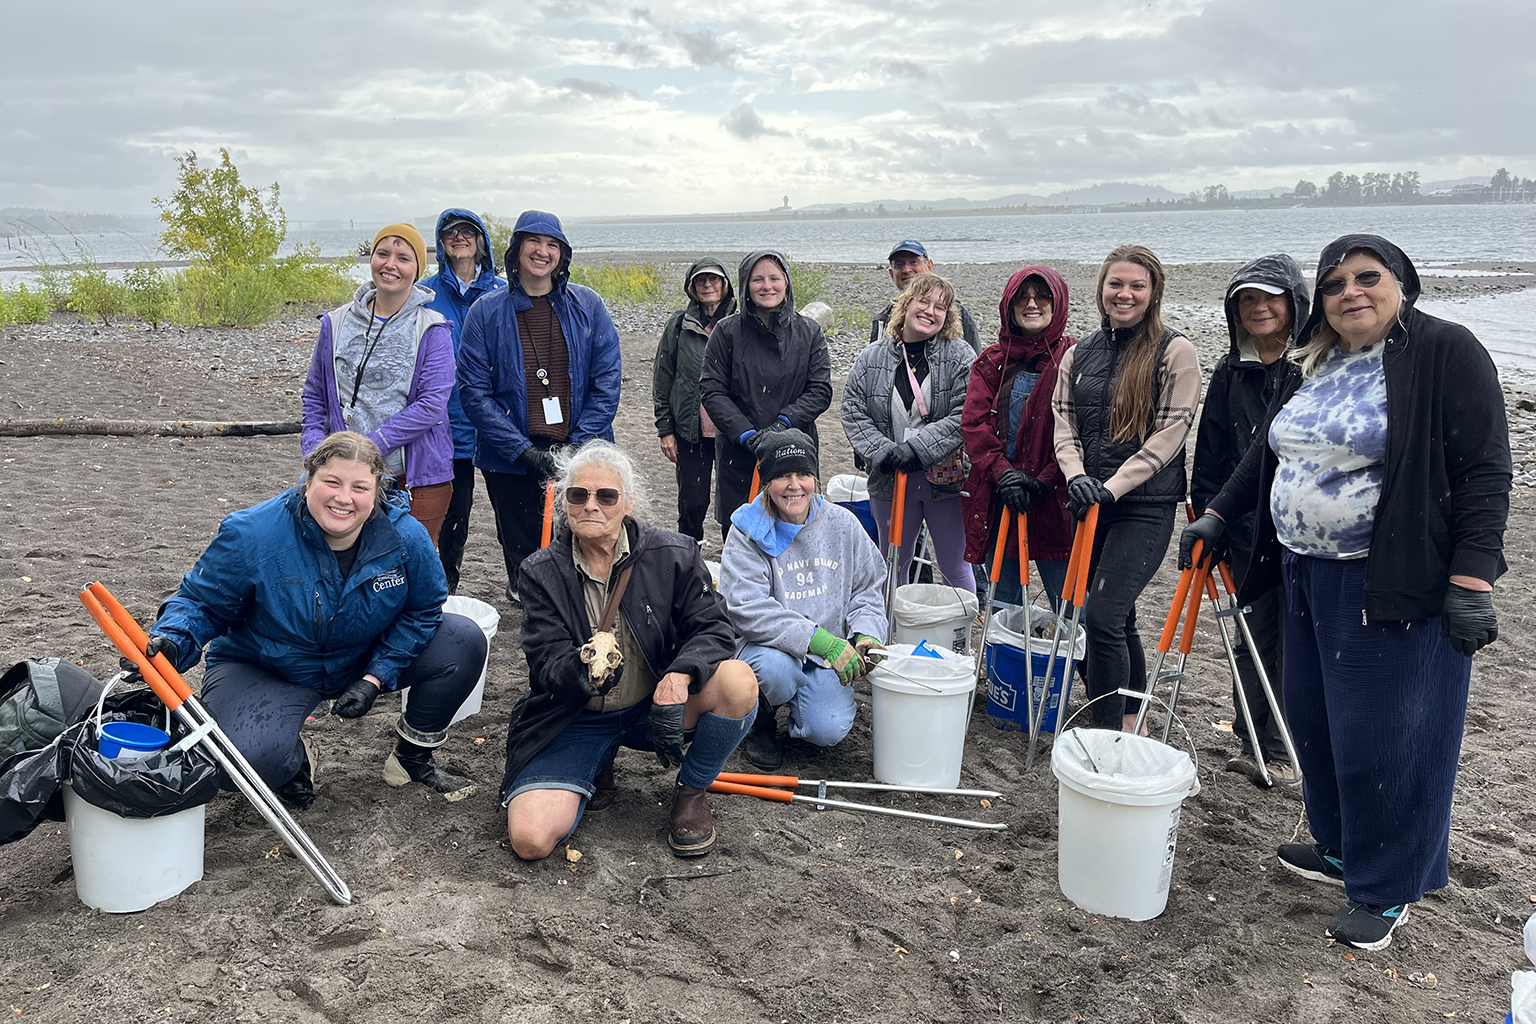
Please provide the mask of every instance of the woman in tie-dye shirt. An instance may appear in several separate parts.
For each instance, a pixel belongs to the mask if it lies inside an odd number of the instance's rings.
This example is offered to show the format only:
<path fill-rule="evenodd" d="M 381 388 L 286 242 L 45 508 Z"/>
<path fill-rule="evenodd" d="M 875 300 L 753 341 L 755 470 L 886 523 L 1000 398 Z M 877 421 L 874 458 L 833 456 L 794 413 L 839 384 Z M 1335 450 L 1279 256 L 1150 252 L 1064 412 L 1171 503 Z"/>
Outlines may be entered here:
<path fill-rule="evenodd" d="M 1227 523 L 1256 510 L 1253 549 L 1240 599 L 1282 581 L 1285 595 L 1284 708 L 1296 742 L 1313 843 L 1287 843 L 1278 849 L 1281 865 L 1304 878 L 1345 887 L 1347 902 L 1334 917 L 1326 934 L 1349 945 L 1372 950 L 1388 946 L 1393 930 L 1424 892 L 1447 885 L 1450 812 L 1467 704 L 1472 653 L 1498 636 L 1490 591 L 1506 567 L 1501 552 L 1512 475 L 1503 397 L 1492 359 L 1469 331 L 1413 308 L 1420 291 L 1417 272 L 1400 248 L 1374 235 L 1349 235 L 1327 246 L 1320 259 L 1313 308 L 1291 356 L 1299 365 L 1235 473 L 1180 544 L 1185 565 L 1196 538 L 1217 545 Z"/>

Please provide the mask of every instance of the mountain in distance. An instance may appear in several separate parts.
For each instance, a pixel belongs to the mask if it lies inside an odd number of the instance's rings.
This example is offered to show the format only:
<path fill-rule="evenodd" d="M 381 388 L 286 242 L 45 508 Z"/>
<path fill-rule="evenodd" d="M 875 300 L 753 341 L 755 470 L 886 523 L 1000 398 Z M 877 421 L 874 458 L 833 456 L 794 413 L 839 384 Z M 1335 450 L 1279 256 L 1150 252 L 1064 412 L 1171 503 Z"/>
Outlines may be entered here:
<path fill-rule="evenodd" d="M 804 212 L 822 212 L 842 209 L 872 212 L 883 206 L 887 213 L 896 214 L 908 210 L 930 210 L 1046 206 L 1104 205 L 1178 199 L 1183 197 L 1161 186 L 1115 182 L 1060 192 L 1045 196 L 1028 193 L 1016 193 L 984 200 L 968 200 L 963 198 L 894 200 L 890 199 L 865 202 L 837 203 L 819 203 L 800 208 Z"/>

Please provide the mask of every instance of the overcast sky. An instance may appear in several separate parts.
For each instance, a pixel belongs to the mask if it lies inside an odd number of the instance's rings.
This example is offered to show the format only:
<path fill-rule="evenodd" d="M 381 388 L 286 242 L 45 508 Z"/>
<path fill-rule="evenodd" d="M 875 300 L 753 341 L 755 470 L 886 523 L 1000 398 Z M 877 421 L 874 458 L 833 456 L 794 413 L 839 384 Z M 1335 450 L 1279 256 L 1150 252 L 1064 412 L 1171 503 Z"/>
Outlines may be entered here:
<path fill-rule="evenodd" d="M 552 0 L 443 4 L 433 0 L 279 0 L 243 5 L 169 0 L 147 4 L 77 0 L 69 5 L 7 4 L 0 61 L 0 205 L 143 214 L 174 185 L 174 153 L 228 146 L 248 182 L 280 181 L 290 217 L 414 217 L 454 204 L 509 215 L 533 206 L 568 215 L 734 211 L 825 202 L 1039 193 L 1115 180 L 1161 184 L 1180 192 L 1217 181 L 1234 190 L 1322 179 L 1330 171 L 1418 169 L 1426 180 L 1509 170 L 1536 177 L 1536 5 L 1528 2 L 1191 0 L 855 2 L 848 0 L 652 0 L 637 4 Z"/>

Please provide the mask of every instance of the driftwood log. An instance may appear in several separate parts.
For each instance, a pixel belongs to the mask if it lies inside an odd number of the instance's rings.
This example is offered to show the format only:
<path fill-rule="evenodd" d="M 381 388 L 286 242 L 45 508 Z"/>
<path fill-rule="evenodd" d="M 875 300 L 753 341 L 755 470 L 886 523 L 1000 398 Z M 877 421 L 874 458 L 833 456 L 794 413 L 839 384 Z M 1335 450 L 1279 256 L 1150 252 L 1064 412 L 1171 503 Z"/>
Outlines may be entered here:
<path fill-rule="evenodd" d="M 46 435 L 159 435 L 185 437 L 221 436 L 226 437 L 243 437 L 296 434 L 301 432 L 303 426 L 297 421 L 227 422 L 188 420 L 171 420 L 151 421 L 59 418 L 44 420 L 0 420 L 0 437 L 24 437 Z"/>

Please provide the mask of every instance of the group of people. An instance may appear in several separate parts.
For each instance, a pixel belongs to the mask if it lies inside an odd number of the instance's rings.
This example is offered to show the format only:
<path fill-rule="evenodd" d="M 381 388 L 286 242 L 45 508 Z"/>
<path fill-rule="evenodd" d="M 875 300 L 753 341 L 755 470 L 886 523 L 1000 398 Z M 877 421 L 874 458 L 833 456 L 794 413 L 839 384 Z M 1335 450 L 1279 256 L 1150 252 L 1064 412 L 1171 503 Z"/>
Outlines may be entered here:
<path fill-rule="evenodd" d="M 880 658 L 888 623 L 881 552 L 854 515 L 822 494 L 816 420 L 833 400 L 827 343 L 818 324 L 796 312 L 787 260 L 775 251 L 750 253 L 732 282 L 720 260 L 698 260 L 684 277 L 688 304 L 665 324 L 655 364 L 657 436 L 679 475 L 678 533 L 652 525 L 634 459 L 611 441 L 620 377 L 617 335 L 599 297 L 568 281 L 571 247 L 552 215 L 524 214 L 507 249 L 508 282 L 496 277 L 483 224 L 471 212 L 449 209 L 438 222 L 439 272 L 423 284 L 424 242 L 409 225 L 390 225 L 374 240 L 371 282 L 323 321 L 305 394 L 305 474 L 295 489 L 230 516 L 152 628 L 152 644 L 185 670 L 207 652 L 204 700 L 265 779 L 298 806 L 313 800 L 313 756 L 299 728 L 322 699 L 343 719 L 367 713 L 382 690 L 411 689 L 383 775 L 392 786 L 419 781 L 456 800 L 474 789 L 431 757 L 486 661 L 479 629 L 441 608 L 456 579 L 476 465 L 484 475 L 506 559 L 509 597 L 521 600 L 530 689 L 512 711 L 501 799 L 514 852 L 539 859 L 616 796 L 613 762 L 619 746 L 651 751 L 676 773 L 667 840 L 679 857 L 707 853 L 716 838 L 706 790 L 736 748 L 765 770 L 783 763 L 777 711 L 789 706 L 789 737 L 823 746 L 839 743 L 855 721 L 852 684 Z M 1324 249 L 1311 293 L 1290 256 L 1268 255 L 1241 267 L 1225 292 L 1230 345 L 1207 387 L 1190 480 L 1185 445 L 1202 401 L 1195 345 L 1163 320 L 1166 270 L 1145 246 L 1120 245 L 1101 264 L 1093 293 L 1099 327 L 1079 341 L 1067 336 L 1068 284 L 1049 266 L 1024 266 L 1003 287 L 998 340 L 976 351 L 973 322 L 918 242 L 903 242 L 889 256 L 899 293 L 849 372 L 839 415 L 852 448 L 866 466 L 881 542 L 897 542 L 904 574 L 919 522 L 927 524 L 943 579 L 968 591 L 993 550 L 1002 509 L 1027 515 L 1029 552 L 1049 600 L 1059 601 L 1076 524 L 1098 507 L 1085 607 L 1087 682 L 1095 726 L 1133 729 L 1136 712 L 1117 692 L 1148 685 L 1135 603 L 1166 554 L 1185 496 L 1202 515 L 1183 533 L 1179 556 L 1230 559 L 1258 648 L 1239 665 L 1255 720 L 1242 754 L 1288 776 L 1280 730 L 1256 688 L 1255 656 L 1282 685 L 1314 842 L 1279 848 L 1288 870 L 1347 890 L 1328 934 L 1356 946 L 1379 949 L 1423 892 L 1447 884 L 1449 815 L 1474 651 L 1498 636 L 1490 591 L 1500 573 L 1512 465 L 1502 395 L 1490 356 L 1466 329 L 1417 311 L 1418 276 L 1404 252 L 1378 236 L 1349 235 Z M 700 553 L 711 480 L 725 543 L 717 588 Z M 557 521 L 548 547 L 538 546 L 544 480 L 555 480 Z M 1025 601 L 1010 537 L 997 599 Z M 905 474 L 906 534 L 886 537 L 896 475 Z"/>

